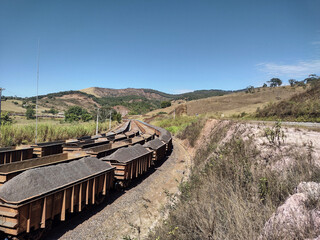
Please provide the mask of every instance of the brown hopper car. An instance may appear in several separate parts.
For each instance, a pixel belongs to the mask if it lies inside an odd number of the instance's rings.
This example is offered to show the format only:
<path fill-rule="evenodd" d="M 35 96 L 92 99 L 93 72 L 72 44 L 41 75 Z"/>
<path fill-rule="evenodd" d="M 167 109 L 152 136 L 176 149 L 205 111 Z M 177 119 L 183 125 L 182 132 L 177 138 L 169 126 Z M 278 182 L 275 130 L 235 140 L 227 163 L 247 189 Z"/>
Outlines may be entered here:
<path fill-rule="evenodd" d="M 25 171 L 33 168 L 51 165 L 55 164 L 68 162 L 82 158 L 86 156 L 87 156 L 87 154 L 83 152 L 76 152 L 72 153 L 64 153 L 47 156 L 38 158 L 29 159 L 25 161 L 16 162 L 10 164 L 0 165 L 0 186 L 1 186 L 6 182 L 11 179 L 15 176 Z"/>
<path fill-rule="evenodd" d="M 34 154 L 35 154 L 39 157 L 50 156 L 48 155 L 58 154 L 63 152 L 63 147 L 64 141 L 60 141 L 56 142 L 50 142 L 40 143 L 30 146 L 34 148 Z"/>
<path fill-rule="evenodd" d="M 29 147 L 21 148 L 8 147 L 10 148 L 1 148 L 0 151 L 0 164 L 8 164 L 13 162 L 22 161 L 24 160 L 33 158 L 33 148 Z"/>
<path fill-rule="evenodd" d="M 142 145 L 136 144 L 138 145 L 131 146 L 127 148 L 122 148 L 118 150 L 112 154 L 101 159 L 101 160 L 109 162 L 112 166 L 116 167 L 115 175 L 115 179 L 119 181 L 122 185 L 127 186 L 132 179 L 136 178 L 146 172 L 151 166 L 152 152 L 141 146 Z"/>
<path fill-rule="evenodd" d="M 82 211 L 83 205 L 94 204 L 100 195 L 106 195 L 107 191 L 113 186 L 114 172 L 114 167 L 107 163 L 94 158 L 84 158 L 78 161 L 46 167 L 32 169 L 24 172 L 4 184 L 0 189 L 0 211 L 1 215 L 0 230 L 7 234 L 14 236 L 23 233 L 28 233 L 33 230 L 46 227 L 47 223 L 54 218 L 58 218 L 63 222 L 66 217 L 66 212 Z"/>
<path fill-rule="evenodd" d="M 166 152 L 166 144 L 157 138 L 155 139 L 150 141 L 144 144 L 143 146 L 152 150 L 153 152 L 153 157 L 152 159 L 154 164 L 160 160 L 163 160 L 165 158 Z"/>

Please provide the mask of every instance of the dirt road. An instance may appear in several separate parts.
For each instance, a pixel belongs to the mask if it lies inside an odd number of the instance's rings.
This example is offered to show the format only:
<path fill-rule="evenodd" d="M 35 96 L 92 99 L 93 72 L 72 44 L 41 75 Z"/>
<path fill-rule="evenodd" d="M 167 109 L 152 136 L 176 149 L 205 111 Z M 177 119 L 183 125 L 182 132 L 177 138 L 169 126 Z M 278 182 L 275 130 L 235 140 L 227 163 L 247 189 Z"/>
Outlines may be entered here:
<path fill-rule="evenodd" d="M 130 189 L 113 197 L 108 203 L 81 213 L 75 216 L 70 216 L 67 222 L 61 224 L 53 228 L 47 235 L 47 239 L 122 239 L 126 237 L 141 239 L 148 234 L 150 228 L 154 227 L 158 221 L 161 221 L 166 213 L 164 206 L 169 202 L 170 194 L 177 192 L 179 183 L 187 177 L 187 167 L 190 162 L 189 155 L 181 144 L 179 140 L 174 139 L 173 143 L 174 147 L 173 151 L 166 161 L 142 180 Z"/>

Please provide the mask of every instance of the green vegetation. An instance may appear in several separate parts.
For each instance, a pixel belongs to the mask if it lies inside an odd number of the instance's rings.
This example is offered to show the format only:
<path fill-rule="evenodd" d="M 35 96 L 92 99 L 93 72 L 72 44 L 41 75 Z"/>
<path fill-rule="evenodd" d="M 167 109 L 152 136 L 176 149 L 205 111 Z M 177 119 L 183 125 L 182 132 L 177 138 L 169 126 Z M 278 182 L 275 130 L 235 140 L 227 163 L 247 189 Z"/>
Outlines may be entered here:
<path fill-rule="evenodd" d="M 35 111 L 33 107 L 27 107 L 26 112 L 26 117 L 28 120 L 33 119 L 35 119 Z"/>
<path fill-rule="evenodd" d="M 161 104 L 161 108 L 171 107 L 169 106 L 171 106 L 171 102 L 169 101 L 162 101 Z"/>
<path fill-rule="evenodd" d="M 282 85 L 282 81 L 278 78 L 273 78 L 269 81 L 268 82 L 270 85 L 270 87 L 274 87 L 281 86 Z"/>
<path fill-rule="evenodd" d="M 12 123 L 12 119 L 9 114 L 8 112 L 1 112 L 1 125 L 7 125 Z"/>
<path fill-rule="evenodd" d="M 149 235 L 149 239 L 166 239 L 170 240 L 179 239 L 258 239 L 266 222 L 277 207 L 283 203 L 287 197 L 294 193 L 296 186 L 303 181 L 320 181 L 319 168 L 314 162 L 309 160 L 310 154 L 293 149 L 282 149 L 282 153 L 272 161 L 278 161 L 284 156 L 291 158 L 293 163 L 279 172 L 273 171 L 270 166 L 271 162 L 259 165 L 258 161 L 260 152 L 256 147 L 255 140 L 249 134 L 243 137 L 245 129 L 240 128 L 232 122 L 216 124 L 211 133 L 209 143 L 198 150 L 194 159 L 192 171 L 188 181 L 181 183 L 179 195 L 170 196 L 176 203 L 169 206 L 169 217 Z M 278 230 L 272 230 L 273 238 L 267 239 L 286 239 L 278 235 Z M 297 229 L 290 229 L 291 233 Z M 230 130 L 235 132 L 230 135 Z M 296 234 L 301 237 L 301 232 Z"/>
<path fill-rule="evenodd" d="M 50 114 L 56 115 L 59 111 L 54 108 L 49 109 L 51 110 L 44 110 L 43 113 L 52 113 Z"/>
<path fill-rule="evenodd" d="M 87 123 L 58 124 L 50 123 L 42 123 L 38 124 L 38 142 L 45 142 L 50 141 L 63 140 L 72 138 L 76 138 L 89 135 L 95 135 L 96 125 L 94 122 L 89 122 Z M 0 146 L 4 147 L 17 145 L 24 144 L 29 144 L 34 143 L 35 137 L 35 124 L 33 123 L 31 124 L 27 124 L 21 125 L 15 124 L 5 125 L 1 126 L 0 133 Z M 99 132 L 108 131 L 109 123 L 105 122 L 99 124 Z M 114 121 L 111 125 L 115 125 Z"/>
<path fill-rule="evenodd" d="M 68 107 L 70 108 L 66 111 L 65 112 L 65 121 L 68 122 L 80 121 L 81 120 L 84 122 L 90 121 L 92 119 L 92 115 L 88 113 L 88 111 L 78 106 L 71 106 L 73 107 Z"/>
<path fill-rule="evenodd" d="M 278 103 L 271 103 L 262 109 L 257 109 L 255 116 L 257 118 L 274 120 L 279 119 L 290 121 L 307 121 L 320 122 L 320 81 L 314 81 L 310 87 L 310 89 L 305 92 L 299 94 L 292 97 L 288 100 L 284 100 Z"/>
<path fill-rule="evenodd" d="M 151 123 L 154 125 L 164 128 L 169 131 L 173 134 L 175 135 L 182 131 L 188 126 L 193 123 L 199 120 L 199 118 L 192 116 L 177 116 L 174 120 L 172 117 L 168 118 L 164 118 L 161 120 L 157 120 Z"/>

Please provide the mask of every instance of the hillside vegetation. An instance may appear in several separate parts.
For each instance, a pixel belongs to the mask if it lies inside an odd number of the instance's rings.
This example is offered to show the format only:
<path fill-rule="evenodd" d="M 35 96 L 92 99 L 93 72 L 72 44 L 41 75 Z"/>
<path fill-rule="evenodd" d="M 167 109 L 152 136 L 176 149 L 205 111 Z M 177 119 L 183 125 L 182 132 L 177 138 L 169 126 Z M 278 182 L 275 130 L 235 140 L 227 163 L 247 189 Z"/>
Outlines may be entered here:
<path fill-rule="evenodd" d="M 291 121 L 309 121 L 320 122 L 320 81 L 312 85 L 311 88 L 305 92 L 292 96 L 291 98 L 277 103 L 272 103 L 261 109 L 257 109 L 256 113 L 256 117 L 260 118 L 277 119 L 281 119 Z"/>
<path fill-rule="evenodd" d="M 131 115 L 143 114 L 160 108 L 161 102 L 179 99 L 190 100 L 223 95 L 229 93 L 229 91 L 215 90 L 201 90 L 177 95 L 164 93 L 153 89 L 136 89 L 132 88 L 124 89 L 118 89 L 98 88 L 89 88 L 78 91 L 66 91 L 44 95 L 40 95 L 38 98 L 39 100 L 40 112 L 44 112 L 53 109 L 60 111 L 65 111 L 72 106 L 80 106 L 92 113 L 99 107 L 113 108 L 117 106 L 121 108 L 128 109 L 128 113 Z M 27 106 L 34 106 L 36 102 L 36 97 L 23 98 L 15 97 L 3 97 L 3 110 L 16 113 L 25 113 Z"/>
<path fill-rule="evenodd" d="M 274 225 L 268 228 L 264 228 L 268 221 L 278 207 L 284 203 L 288 197 L 295 193 L 296 188 L 300 182 L 320 181 L 319 168 L 313 154 L 315 148 L 310 144 L 298 146 L 297 142 L 296 131 L 291 131 L 292 136 L 290 142 L 284 135 L 282 140 L 278 142 L 269 141 L 263 134 L 268 132 L 266 127 L 253 126 L 227 121 L 208 120 L 205 126 L 201 140 L 197 145 L 197 151 L 193 159 L 193 167 L 188 181 L 181 183 L 179 194 L 169 196 L 172 202 L 168 207 L 169 215 L 150 235 L 148 239 L 244 239 L 313 239 L 319 235 L 319 230 L 312 221 L 303 222 L 305 216 L 292 220 L 289 214 L 293 214 L 290 210 L 286 210 L 287 214 L 285 221 L 281 226 Z M 199 129 L 191 124 L 185 128 L 181 134 L 189 143 L 195 134 L 199 139 Z M 304 207 L 310 212 L 317 211 L 319 204 L 311 199 L 306 199 Z M 278 124 L 280 133 L 285 130 Z"/>

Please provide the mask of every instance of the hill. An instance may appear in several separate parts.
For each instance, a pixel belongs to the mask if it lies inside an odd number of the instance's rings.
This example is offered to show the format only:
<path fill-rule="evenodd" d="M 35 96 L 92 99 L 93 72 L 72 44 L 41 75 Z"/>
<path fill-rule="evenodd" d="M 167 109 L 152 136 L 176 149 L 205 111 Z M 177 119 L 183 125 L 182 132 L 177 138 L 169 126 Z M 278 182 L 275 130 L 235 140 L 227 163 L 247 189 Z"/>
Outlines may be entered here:
<path fill-rule="evenodd" d="M 143 114 L 160 108 L 161 101 L 165 100 L 169 101 L 177 99 L 184 99 L 189 100 L 202 98 L 219 95 L 223 95 L 229 93 L 229 91 L 217 90 L 202 90 L 181 94 L 169 94 L 151 89 L 134 89 L 136 88 L 119 89 L 101 88 L 94 87 L 76 91 L 65 91 L 38 96 L 40 111 L 47 111 L 53 108 L 58 111 L 64 111 L 71 106 L 80 106 L 91 112 L 97 108 L 102 106 L 110 108 L 121 109 L 123 113 L 136 114 Z M 36 97 L 23 98 L 11 97 L 3 97 L 3 109 L 8 112 L 21 113 L 25 113 L 25 107 L 29 105 L 35 105 L 36 101 Z M 17 102 L 13 105 L 12 101 Z"/>
<path fill-rule="evenodd" d="M 198 90 L 191 92 L 180 94 L 170 94 L 155 90 L 151 89 L 138 89 L 134 88 L 118 89 L 103 88 L 95 87 L 83 89 L 82 88 L 81 92 L 89 94 L 99 98 L 110 97 L 119 97 L 136 96 L 143 97 L 150 100 L 161 100 L 159 101 L 168 100 L 177 100 L 179 99 L 192 100 L 210 97 L 215 96 L 219 96 L 227 94 L 233 91 L 215 90 L 216 89 L 208 90 Z"/>
<path fill-rule="evenodd" d="M 315 84 L 306 91 L 295 95 L 288 99 L 281 101 L 277 103 L 272 103 L 266 106 L 262 109 L 258 109 L 256 113 L 256 117 L 261 118 L 268 118 L 275 119 L 279 118 L 284 120 L 293 121 L 313 121 L 320 122 L 320 81 Z"/>
<path fill-rule="evenodd" d="M 297 87 L 284 86 L 280 87 L 276 87 L 272 88 L 268 87 L 255 89 L 254 91 L 250 93 L 246 91 L 241 91 L 235 92 L 221 96 L 217 96 L 189 101 L 185 102 L 177 101 L 170 107 L 165 109 L 158 109 L 147 114 L 143 117 L 146 119 L 156 115 L 160 112 L 164 112 L 170 115 L 176 108 L 176 114 L 180 112 L 180 109 L 183 109 L 183 113 L 187 115 L 206 114 L 213 114 L 219 116 L 227 116 L 238 115 L 242 113 L 254 113 L 257 108 L 262 108 L 273 102 L 276 103 L 281 101 L 286 100 L 297 94 L 302 93 L 306 91 L 303 87 Z"/>

